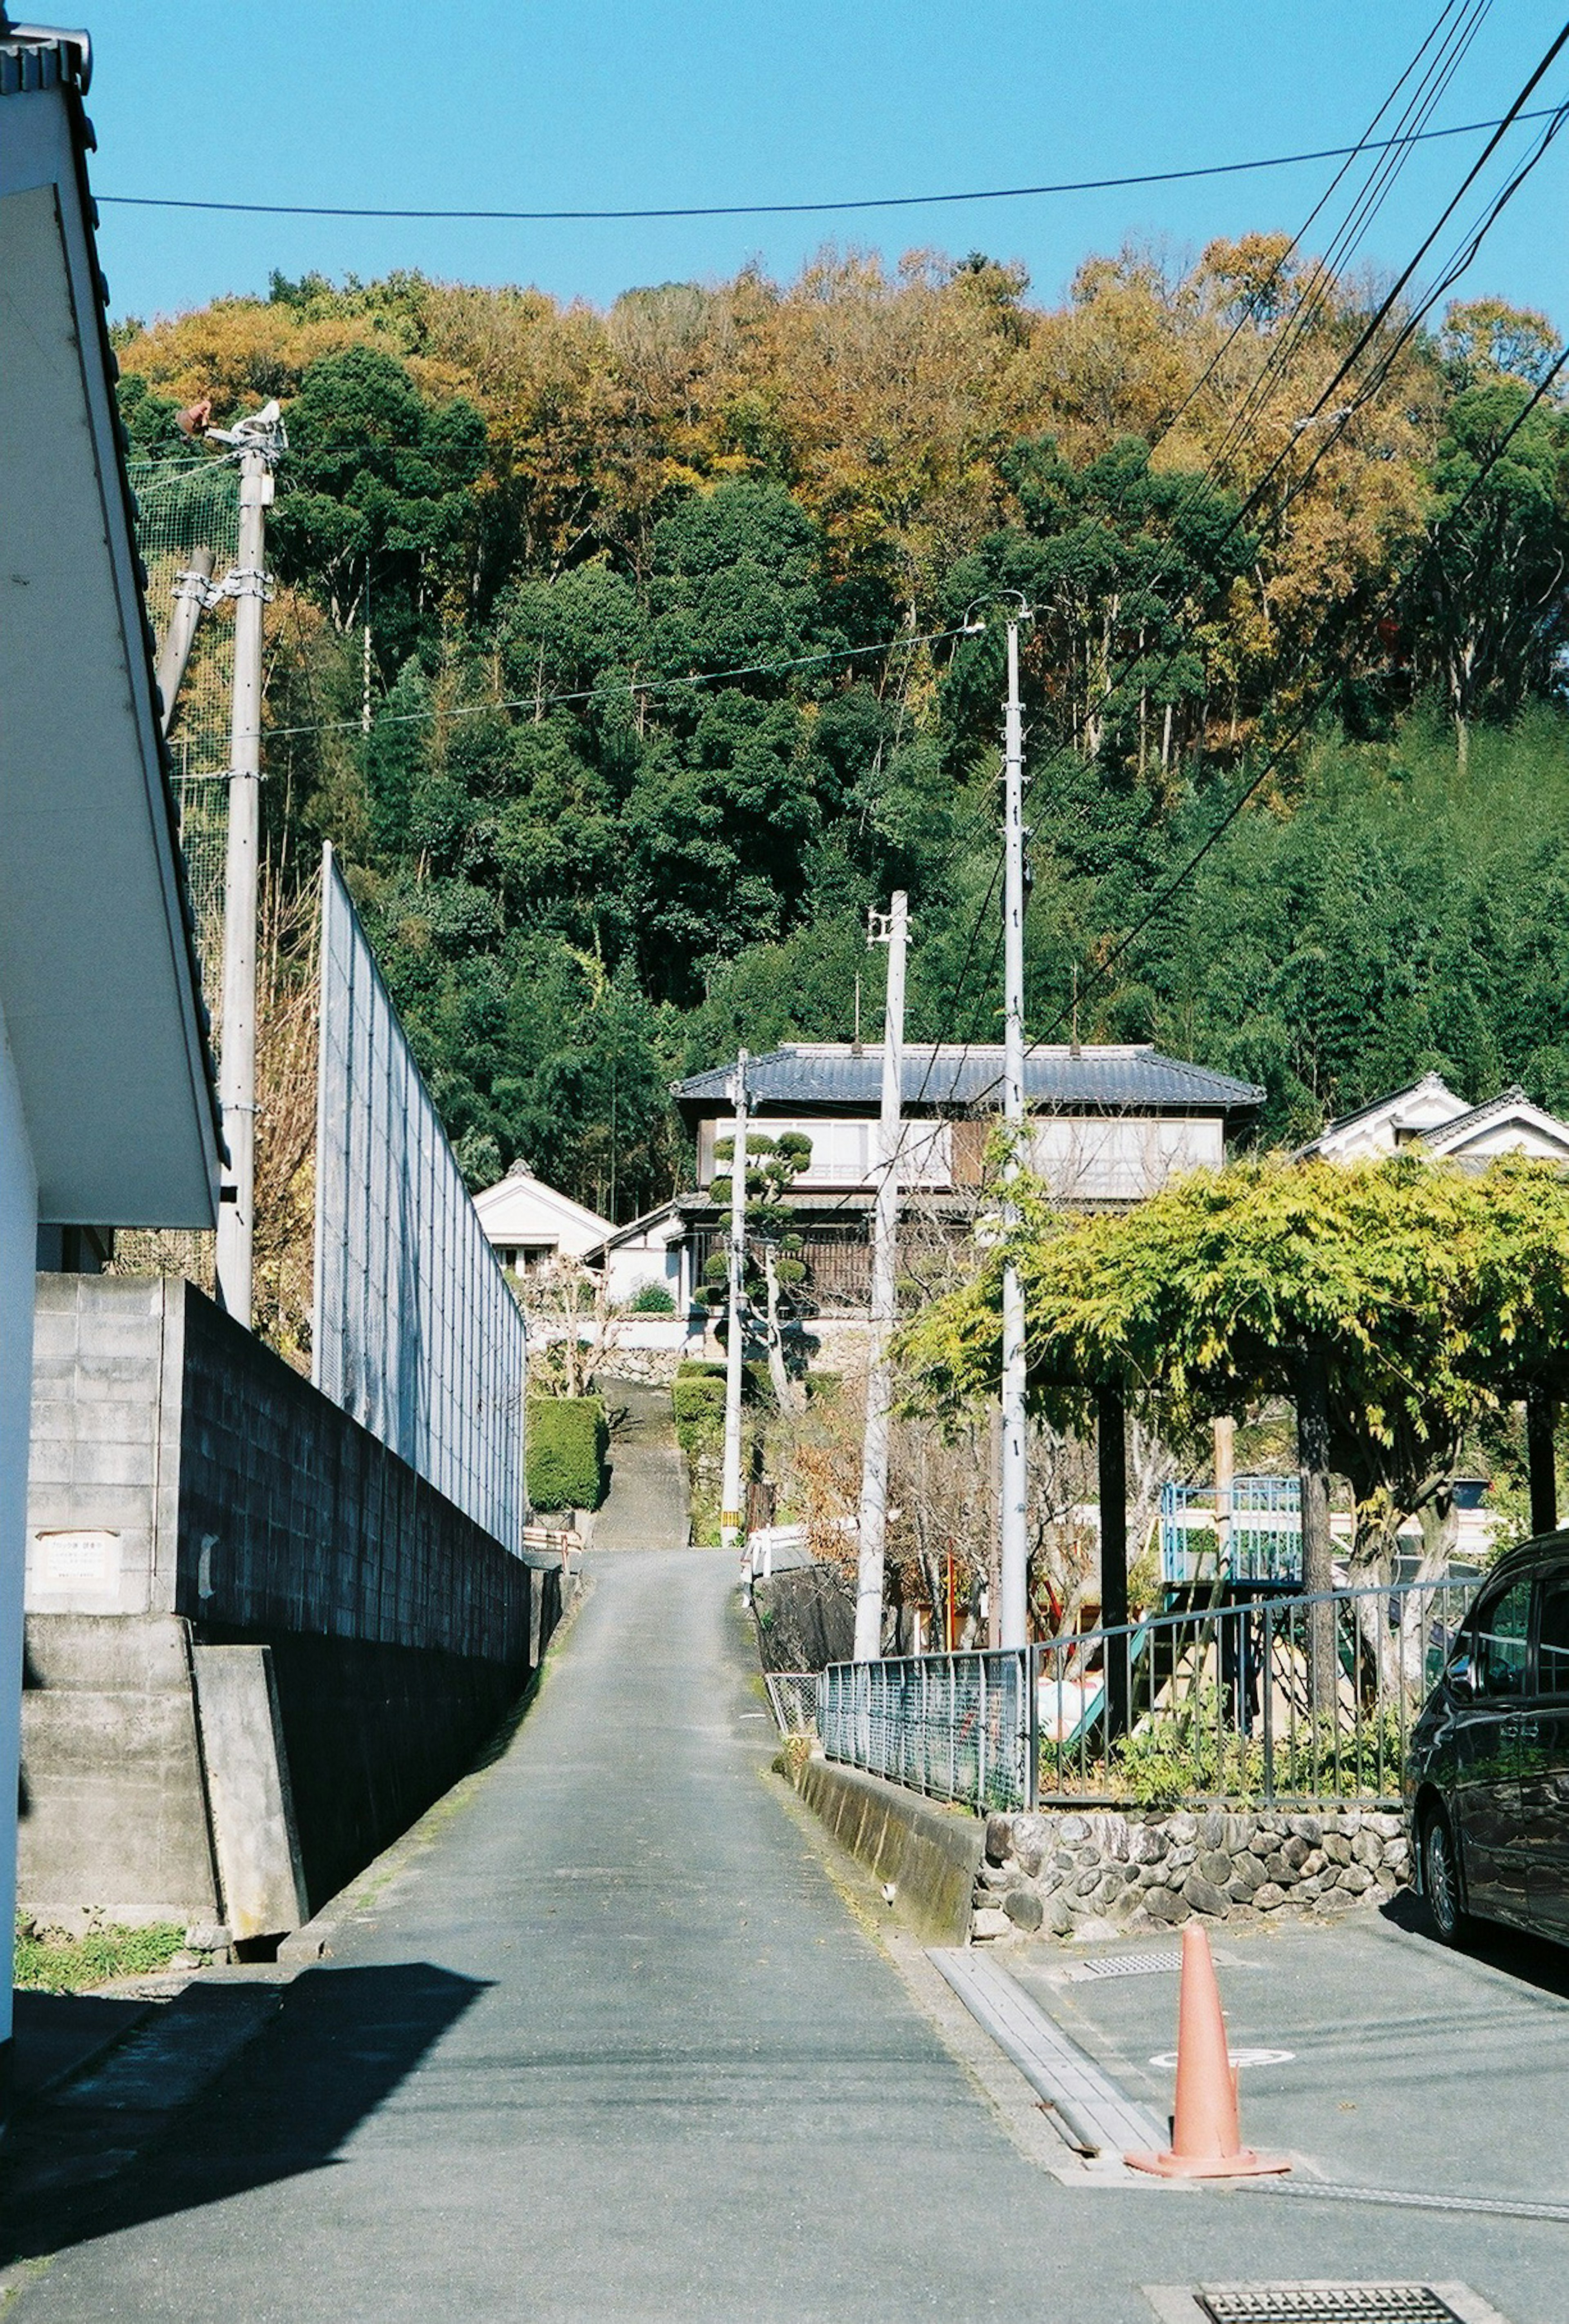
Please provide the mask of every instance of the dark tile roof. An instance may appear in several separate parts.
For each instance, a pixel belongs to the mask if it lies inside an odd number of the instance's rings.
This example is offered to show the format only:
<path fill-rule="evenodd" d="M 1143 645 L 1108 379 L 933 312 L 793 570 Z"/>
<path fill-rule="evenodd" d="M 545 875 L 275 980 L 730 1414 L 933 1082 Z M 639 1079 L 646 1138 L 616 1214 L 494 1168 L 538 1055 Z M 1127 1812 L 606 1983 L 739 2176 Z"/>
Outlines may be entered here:
<path fill-rule="evenodd" d="M 1085 1047 L 1076 1056 L 1067 1045 L 1041 1046 L 1025 1055 L 1025 1100 L 1032 1106 L 1072 1110 L 1250 1114 L 1262 1104 L 1265 1092 L 1254 1085 L 1164 1055 L 1148 1046 Z M 872 1045 L 857 1053 L 844 1044 L 794 1044 L 748 1060 L 748 1082 L 753 1105 L 876 1109 L 881 1097 L 881 1048 Z M 1001 1111 L 1001 1045 L 912 1045 L 906 1046 L 902 1092 L 905 1107 Z M 728 1099 L 730 1065 L 693 1075 L 674 1086 L 678 1103 L 695 1110 Z"/>

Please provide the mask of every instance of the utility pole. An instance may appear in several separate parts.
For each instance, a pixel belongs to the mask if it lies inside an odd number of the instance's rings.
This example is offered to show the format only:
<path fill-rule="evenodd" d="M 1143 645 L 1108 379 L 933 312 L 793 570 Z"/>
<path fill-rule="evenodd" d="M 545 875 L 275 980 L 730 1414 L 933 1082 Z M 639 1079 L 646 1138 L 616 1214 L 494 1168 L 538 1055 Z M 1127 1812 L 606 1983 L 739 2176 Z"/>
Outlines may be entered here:
<path fill-rule="evenodd" d="M 158 660 L 157 680 L 161 698 L 161 731 L 166 739 L 171 730 L 179 695 L 201 615 L 213 601 L 212 580 L 215 560 L 212 549 L 204 546 L 192 549 L 188 567 L 176 576 L 172 610 Z"/>
<path fill-rule="evenodd" d="M 1005 1186 L 1018 1176 L 1024 1117 L 1023 961 L 1024 880 L 1023 805 L 1023 733 L 1018 649 L 1019 614 L 1007 622 L 1007 696 L 1005 705 L 1004 954 L 1005 992 L 1004 1117 L 1009 1143 L 1003 1170 Z M 1027 1507 L 1025 1312 L 1022 1282 L 1016 1264 L 1010 1258 L 1005 1264 L 1002 1300 L 1000 1646 L 1005 1649 L 1023 1648 L 1027 1642 Z M 1017 1225 L 1017 1206 L 1005 1194 L 1003 1218 L 1005 1232 Z"/>
<path fill-rule="evenodd" d="M 896 1306 L 904 994 L 908 927 L 906 892 L 894 892 L 889 914 L 869 913 L 868 943 L 884 943 L 888 948 L 880 1110 L 878 1174 L 873 1226 L 871 1279 L 871 1360 L 868 1368 L 858 1526 L 858 1581 L 853 1655 L 857 1662 L 879 1658 L 882 1633 L 892 1374 L 889 1349 Z"/>
<path fill-rule="evenodd" d="M 267 593 L 265 567 L 265 512 L 274 494 L 273 469 L 287 443 L 276 402 L 231 430 L 207 432 L 239 451 L 239 526 L 236 566 L 222 586 L 235 600 L 233 695 L 225 877 L 220 1093 L 227 1161 L 221 1189 L 216 1259 L 217 1290 L 223 1308 L 249 1330 L 252 1323 L 256 1059 L 256 995 L 263 607 Z"/>
<path fill-rule="evenodd" d="M 743 1333 L 745 1213 L 747 1190 L 748 1111 L 746 1078 L 748 1053 L 742 1048 L 731 1083 L 734 1116 L 728 1278 L 729 1290 L 725 1416 L 721 1501 L 721 1544 L 731 1551 L 743 1545 L 741 1413 L 743 1370 Z"/>

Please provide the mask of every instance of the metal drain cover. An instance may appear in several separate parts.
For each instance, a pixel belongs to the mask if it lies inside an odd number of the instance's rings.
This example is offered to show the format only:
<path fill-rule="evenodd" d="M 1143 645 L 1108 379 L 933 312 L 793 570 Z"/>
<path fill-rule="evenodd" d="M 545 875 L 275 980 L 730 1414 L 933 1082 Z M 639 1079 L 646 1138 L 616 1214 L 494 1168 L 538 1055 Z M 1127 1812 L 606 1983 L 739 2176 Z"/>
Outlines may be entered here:
<path fill-rule="evenodd" d="M 1302 2283 L 1199 2288 L 1197 2297 L 1200 2312 L 1214 2324 L 1462 2324 L 1463 2313 L 1431 2287 L 1413 2284 Z"/>
<path fill-rule="evenodd" d="M 1078 1981 L 1177 1971 L 1180 1969 L 1181 1956 L 1177 1949 L 1168 1949 L 1163 1950 L 1105 1955 L 1083 1960 L 1064 1973 L 1066 1979 Z"/>

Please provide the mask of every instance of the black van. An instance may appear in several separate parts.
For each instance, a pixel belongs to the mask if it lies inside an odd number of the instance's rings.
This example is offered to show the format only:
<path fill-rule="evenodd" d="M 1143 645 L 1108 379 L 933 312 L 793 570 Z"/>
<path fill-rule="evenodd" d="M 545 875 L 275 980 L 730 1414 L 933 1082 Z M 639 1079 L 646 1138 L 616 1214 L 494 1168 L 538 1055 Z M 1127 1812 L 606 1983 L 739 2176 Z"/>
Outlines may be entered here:
<path fill-rule="evenodd" d="M 1569 1944 L 1569 1530 L 1536 1539 L 1500 1561 L 1485 1581 L 1458 1633 L 1440 1677 L 1412 1730 L 1406 1775 L 1406 1796 L 1415 1877 L 1444 1941 L 1463 1942 L 1471 1918 L 1503 1922 Z"/>

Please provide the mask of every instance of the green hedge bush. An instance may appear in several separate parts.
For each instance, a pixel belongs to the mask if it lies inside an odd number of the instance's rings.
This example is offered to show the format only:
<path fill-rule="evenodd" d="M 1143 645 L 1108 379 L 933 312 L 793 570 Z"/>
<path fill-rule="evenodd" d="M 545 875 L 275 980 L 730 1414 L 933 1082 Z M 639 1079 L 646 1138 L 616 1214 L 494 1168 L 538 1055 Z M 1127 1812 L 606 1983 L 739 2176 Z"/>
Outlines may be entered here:
<path fill-rule="evenodd" d="M 676 1303 L 665 1284 L 658 1280 L 650 1280 L 640 1286 L 629 1305 L 631 1314 L 673 1316 L 676 1314 Z"/>
<path fill-rule="evenodd" d="M 528 1472 L 529 1501 L 536 1509 L 553 1512 L 575 1508 L 598 1509 L 608 1487 L 609 1426 L 604 1403 L 599 1397 L 530 1397 L 528 1406 Z"/>

